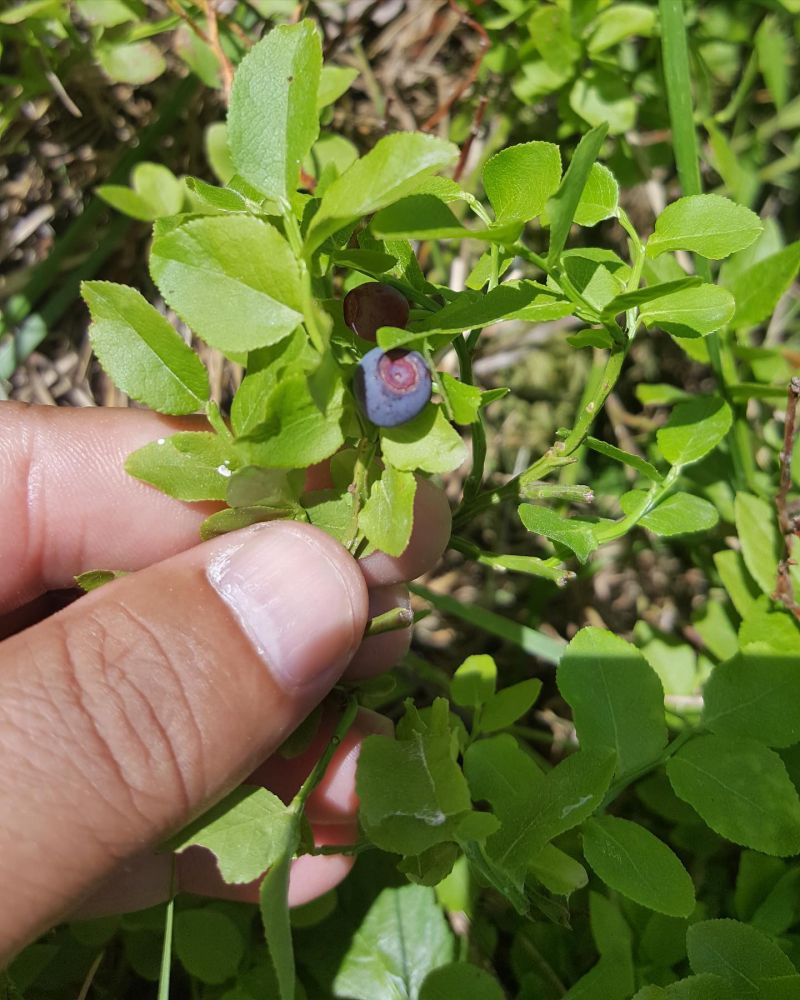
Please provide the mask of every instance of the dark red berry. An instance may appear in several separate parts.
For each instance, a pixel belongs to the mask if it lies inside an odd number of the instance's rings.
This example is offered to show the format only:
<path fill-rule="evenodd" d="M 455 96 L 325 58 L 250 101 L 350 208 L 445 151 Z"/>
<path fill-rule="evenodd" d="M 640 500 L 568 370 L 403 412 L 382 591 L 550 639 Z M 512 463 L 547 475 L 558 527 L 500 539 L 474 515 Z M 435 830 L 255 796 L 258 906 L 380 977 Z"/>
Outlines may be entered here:
<path fill-rule="evenodd" d="M 345 323 L 360 337 L 367 340 L 375 341 L 377 330 L 384 326 L 405 328 L 409 317 L 409 303 L 403 294 L 390 285 L 378 282 L 370 282 L 361 285 L 347 293 L 343 302 L 343 310 Z"/>
<path fill-rule="evenodd" d="M 380 348 L 374 348 L 365 355 L 360 362 L 354 378 L 354 393 L 364 415 L 374 424 L 384 427 L 392 427 L 408 422 L 421 412 L 430 399 L 432 390 L 431 374 L 422 356 L 417 352 L 400 348 L 385 352 Z"/>

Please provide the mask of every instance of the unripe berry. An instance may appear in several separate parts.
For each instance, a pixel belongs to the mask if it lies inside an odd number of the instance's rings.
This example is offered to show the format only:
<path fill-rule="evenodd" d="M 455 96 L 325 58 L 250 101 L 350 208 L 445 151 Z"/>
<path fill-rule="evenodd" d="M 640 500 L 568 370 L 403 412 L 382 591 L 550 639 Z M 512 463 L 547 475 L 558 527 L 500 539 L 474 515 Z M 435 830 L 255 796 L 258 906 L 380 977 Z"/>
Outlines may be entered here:
<path fill-rule="evenodd" d="M 422 356 L 417 352 L 399 348 L 385 352 L 379 347 L 368 352 L 361 360 L 355 374 L 353 387 L 356 398 L 363 413 L 372 423 L 382 427 L 393 427 L 410 421 L 422 411 L 430 399 L 432 390 L 431 374 Z"/>
<path fill-rule="evenodd" d="M 378 282 L 369 282 L 352 289 L 343 299 L 343 313 L 346 324 L 360 337 L 367 340 L 375 341 L 377 330 L 384 326 L 405 328 L 409 317 L 409 303 L 403 294 L 390 285 Z"/>

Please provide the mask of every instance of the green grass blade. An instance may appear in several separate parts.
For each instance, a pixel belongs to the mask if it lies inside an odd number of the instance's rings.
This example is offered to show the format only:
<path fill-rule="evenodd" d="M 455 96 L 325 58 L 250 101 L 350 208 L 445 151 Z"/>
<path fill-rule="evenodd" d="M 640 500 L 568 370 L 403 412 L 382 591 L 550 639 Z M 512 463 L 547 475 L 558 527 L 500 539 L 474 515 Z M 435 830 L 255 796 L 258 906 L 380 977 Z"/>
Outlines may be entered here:
<path fill-rule="evenodd" d="M 696 133 L 693 114 L 692 90 L 683 0 L 659 0 L 663 65 L 672 131 L 673 145 L 680 183 L 684 195 L 696 195 L 702 193 Z"/>
<path fill-rule="evenodd" d="M 173 860 L 173 871 L 171 897 L 166 907 L 164 935 L 158 989 L 157 1000 L 169 1000 L 170 992 L 170 980 L 172 960 L 174 904 L 175 894 L 174 890 L 175 876 L 175 863 Z"/>
<path fill-rule="evenodd" d="M 528 653 L 553 664 L 557 665 L 567 645 L 534 629 L 509 620 L 482 608 L 463 604 L 450 596 L 439 594 L 419 584 L 409 584 L 409 590 L 430 603 L 440 611 L 461 619 L 521 648 Z"/>

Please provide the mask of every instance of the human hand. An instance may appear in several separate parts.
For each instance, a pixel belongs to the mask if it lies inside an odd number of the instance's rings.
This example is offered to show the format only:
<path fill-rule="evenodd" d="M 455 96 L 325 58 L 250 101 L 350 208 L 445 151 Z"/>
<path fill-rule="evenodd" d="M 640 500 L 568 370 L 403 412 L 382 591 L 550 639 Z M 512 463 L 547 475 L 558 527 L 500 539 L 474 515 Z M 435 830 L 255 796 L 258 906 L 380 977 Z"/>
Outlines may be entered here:
<path fill-rule="evenodd" d="M 400 583 L 424 572 L 437 561 L 449 537 L 449 508 L 441 492 L 421 482 L 415 506 L 415 530 L 407 551 L 396 560 L 376 552 L 357 564 L 331 537 L 308 525 L 277 521 L 195 545 L 209 505 L 180 503 L 127 476 L 122 465 L 129 451 L 176 430 L 197 427 L 192 419 L 177 421 L 141 410 L 53 409 L 2 403 L 0 407 L 0 567 L 0 647 L 0 882 L 5 888 L 0 916 L 0 964 L 45 928 L 77 910 L 83 915 L 150 905 L 168 896 L 173 859 L 153 849 L 248 776 L 286 796 L 299 786 L 324 744 L 330 717 L 307 754 L 289 761 L 269 756 L 342 676 L 365 676 L 389 668 L 408 646 L 408 630 L 361 640 L 367 618 L 409 600 Z M 307 806 L 318 843 L 350 843 L 356 835 L 355 758 L 360 738 L 389 724 L 372 713 L 361 713 Z M 303 857 L 294 863 L 289 901 L 299 904 L 333 887 L 349 869 L 350 859 L 333 855 Z M 224 887 L 210 854 L 194 847 L 177 859 L 179 888 L 256 899 L 257 886 Z M 74 575 L 96 567 L 135 571 L 40 621 L 48 593 L 73 586 Z"/>

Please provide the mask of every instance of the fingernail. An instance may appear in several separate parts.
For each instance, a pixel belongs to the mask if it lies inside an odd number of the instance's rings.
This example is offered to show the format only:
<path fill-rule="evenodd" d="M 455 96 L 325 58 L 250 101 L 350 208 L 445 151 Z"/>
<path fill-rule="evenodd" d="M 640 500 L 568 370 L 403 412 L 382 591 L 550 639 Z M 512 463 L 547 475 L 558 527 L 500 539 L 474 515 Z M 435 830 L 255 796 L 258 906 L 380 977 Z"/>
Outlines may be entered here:
<path fill-rule="evenodd" d="M 366 587 L 356 564 L 340 545 L 318 529 L 297 523 L 273 522 L 232 535 L 212 556 L 206 573 L 211 584 L 232 611 L 271 671 L 277 683 L 287 691 L 313 686 L 330 687 L 359 646 L 367 613 Z"/>

